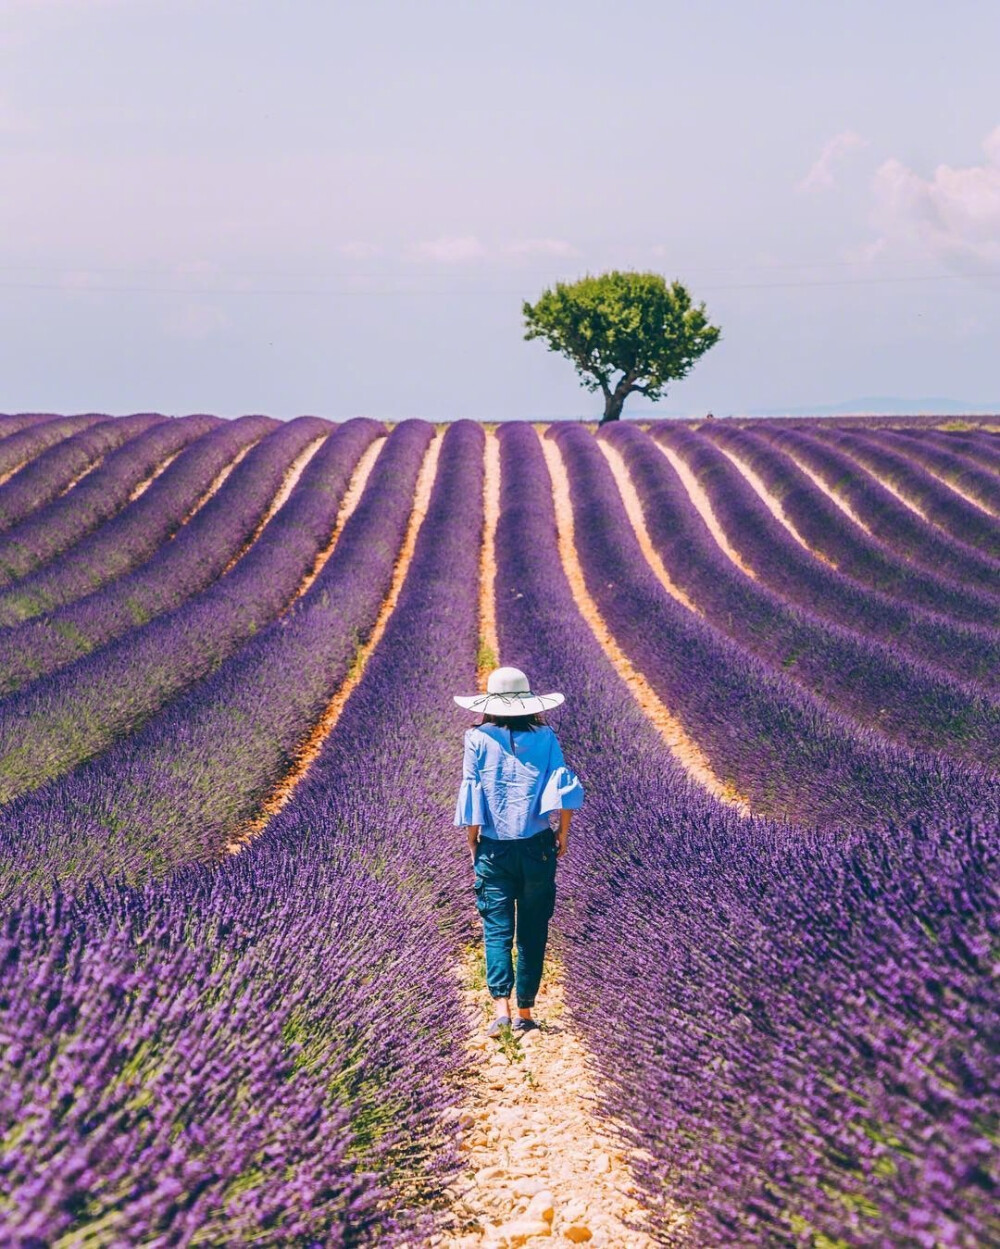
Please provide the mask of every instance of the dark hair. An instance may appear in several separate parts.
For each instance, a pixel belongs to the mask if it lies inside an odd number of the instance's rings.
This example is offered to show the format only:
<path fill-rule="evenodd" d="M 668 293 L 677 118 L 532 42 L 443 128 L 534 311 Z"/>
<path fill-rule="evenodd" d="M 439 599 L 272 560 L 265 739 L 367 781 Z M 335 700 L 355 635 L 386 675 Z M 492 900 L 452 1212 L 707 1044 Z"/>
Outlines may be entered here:
<path fill-rule="evenodd" d="M 480 725 L 493 724 L 499 727 L 515 731 L 520 730 L 532 731 L 539 727 L 543 727 L 545 722 L 540 712 L 527 715 L 506 716 L 502 715 L 493 715 L 484 713 Z"/>

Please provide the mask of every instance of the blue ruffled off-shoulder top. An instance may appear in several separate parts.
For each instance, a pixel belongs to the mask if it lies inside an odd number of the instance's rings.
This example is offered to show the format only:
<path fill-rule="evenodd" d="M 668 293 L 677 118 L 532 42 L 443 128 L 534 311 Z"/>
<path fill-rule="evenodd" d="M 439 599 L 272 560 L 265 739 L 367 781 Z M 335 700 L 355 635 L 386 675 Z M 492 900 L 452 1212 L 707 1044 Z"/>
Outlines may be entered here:
<path fill-rule="evenodd" d="M 549 812 L 565 809 L 575 810 L 581 807 L 584 799 L 583 787 L 574 772 L 567 766 L 556 733 L 547 726 L 526 730 L 510 730 L 490 723 L 468 730 L 465 735 L 462 781 L 458 796 L 454 821 L 456 826 L 480 825 L 481 836 L 499 840 L 528 838 L 549 828 Z"/>

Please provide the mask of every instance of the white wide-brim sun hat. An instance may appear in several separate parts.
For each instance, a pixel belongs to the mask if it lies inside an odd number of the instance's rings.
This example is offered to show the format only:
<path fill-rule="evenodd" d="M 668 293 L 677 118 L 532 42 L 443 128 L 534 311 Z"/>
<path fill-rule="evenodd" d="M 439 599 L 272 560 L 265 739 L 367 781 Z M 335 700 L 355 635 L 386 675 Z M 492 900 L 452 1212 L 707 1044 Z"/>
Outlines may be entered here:
<path fill-rule="evenodd" d="M 510 667 L 500 667 L 491 672 L 488 678 L 486 693 L 468 696 L 454 696 L 454 701 L 464 709 L 490 715 L 519 716 L 538 714 L 556 707 L 564 702 L 564 696 L 560 693 L 537 695 L 531 692 L 527 676 L 520 670 Z"/>

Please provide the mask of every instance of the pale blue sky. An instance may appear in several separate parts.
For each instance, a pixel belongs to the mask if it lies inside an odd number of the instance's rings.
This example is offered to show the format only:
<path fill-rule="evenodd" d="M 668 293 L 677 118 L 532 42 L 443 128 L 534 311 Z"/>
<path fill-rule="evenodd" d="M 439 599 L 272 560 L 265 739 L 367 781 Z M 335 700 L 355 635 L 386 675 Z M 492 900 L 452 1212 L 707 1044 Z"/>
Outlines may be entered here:
<path fill-rule="evenodd" d="M 554 280 L 614 266 L 656 269 L 685 281 L 723 327 L 724 339 L 662 403 L 662 412 L 778 410 L 833 404 L 865 395 L 1000 403 L 1000 92 L 996 70 L 1000 7 L 994 0 L 848 0 L 835 6 L 786 2 L 491 0 L 334 3 L 328 0 L 0 0 L 0 410 L 206 411 L 485 418 L 571 416 L 594 410 L 567 363 L 521 338 L 520 303 Z"/>

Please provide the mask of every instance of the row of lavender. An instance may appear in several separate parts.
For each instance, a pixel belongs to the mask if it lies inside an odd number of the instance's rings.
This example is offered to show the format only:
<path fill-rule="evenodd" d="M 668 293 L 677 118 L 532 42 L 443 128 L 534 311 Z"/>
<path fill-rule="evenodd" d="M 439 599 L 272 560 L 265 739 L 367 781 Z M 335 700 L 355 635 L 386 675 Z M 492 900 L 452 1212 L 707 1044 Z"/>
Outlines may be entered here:
<path fill-rule="evenodd" d="M 40 518 L 37 510 L 17 524 L 10 525 L 0 537 L 0 585 L 7 586 L 52 560 L 117 513 L 167 464 L 195 440 L 219 424 L 218 418 L 191 417 L 156 423 L 101 459 L 98 467 L 90 465 L 80 481 L 42 510 L 44 517 Z M 56 455 L 65 454 L 78 439 L 72 439 L 55 451 Z M 77 437 L 93 437 L 103 426 Z M 120 431 L 126 423 L 117 422 L 115 427 Z"/>
<path fill-rule="evenodd" d="M 550 430 L 568 466 L 579 555 L 592 597 L 619 643 L 710 759 L 717 776 L 748 799 L 752 810 L 801 823 L 872 823 L 921 815 L 945 806 L 956 813 L 994 801 L 1000 791 L 990 775 L 954 766 L 942 757 L 895 746 L 866 724 L 862 689 L 852 706 L 859 719 L 850 721 L 789 678 L 784 657 L 798 663 L 801 681 L 823 682 L 823 692 L 846 701 L 851 672 L 825 674 L 826 665 L 848 662 L 876 684 L 869 696 L 888 700 L 896 681 L 906 681 L 907 698 L 917 701 L 918 715 L 910 717 L 905 706 L 896 704 L 896 731 L 951 749 L 949 727 L 956 734 L 955 750 L 961 752 L 961 735 L 970 734 L 980 746 L 994 737 L 995 707 L 990 701 L 845 632 L 836 633 L 763 597 L 731 591 L 715 616 L 731 615 L 736 642 L 669 596 L 643 556 L 609 468 L 592 436 L 576 425 Z M 753 656 L 752 647 L 769 650 L 768 629 L 779 648 L 767 664 Z M 819 662 L 813 665 L 805 653 L 811 646 L 819 652 Z"/>
<path fill-rule="evenodd" d="M 673 582 L 681 587 L 707 621 L 738 644 L 857 722 L 909 747 L 940 750 L 972 764 L 998 765 L 996 729 L 1000 707 L 992 698 L 959 682 L 983 672 L 994 690 L 1000 666 L 1000 635 L 977 635 L 865 593 L 846 578 L 813 560 L 781 527 L 736 469 L 712 448 L 698 444 L 696 434 L 666 434 L 675 450 L 693 443 L 686 458 L 731 541 L 749 555 L 751 569 L 778 570 L 786 593 L 778 594 L 761 578 L 755 581 L 738 570 L 714 540 L 671 465 L 638 429 L 623 427 L 608 435 L 608 442 L 622 454 L 643 509 L 653 541 Z M 816 574 L 853 602 L 852 628 L 830 622 L 816 615 Z M 879 621 L 890 615 L 902 627 L 891 644 L 871 640 L 870 614 Z M 907 624 L 925 645 L 919 659 L 899 644 Z M 810 603 L 808 608 L 791 599 L 787 588 L 799 576 L 799 598 Z M 972 663 L 964 651 L 956 654 L 963 642 L 972 653 Z"/>
<path fill-rule="evenodd" d="M 995 563 L 924 521 L 841 450 L 797 432 L 786 432 L 779 441 L 762 429 L 738 434 L 712 430 L 712 441 L 757 475 L 810 549 L 849 578 L 847 585 L 830 577 L 774 530 L 783 552 L 790 552 L 792 561 L 788 580 L 777 583 L 778 592 L 801 598 L 805 592 L 832 618 L 853 621 L 862 609 L 850 580 L 902 604 L 992 630 L 1000 623 L 1000 594 Z M 890 606 L 880 598 L 873 601 L 882 609 L 877 626 L 885 636 L 905 637 L 911 633 L 906 616 L 883 615 Z M 741 515 L 732 517 L 733 541 L 743 550 Z M 840 502 L 834 502 L 815 484 L 818 479 Z M 935 639 L 930 635 L 925 643 L 933 648 Z"/>
<path fill-rule="evenodd" d="M 75 630 L 50 637 L 51 647 L 80 648 L 85 656 L 7 698 L 0 708 L 0 794 L 7 801 L 96 754 L 139 726 L 159 707 L 210 671 L 288 606 L 328 540 L 351 469 L 380 427 L 366 420 L 352 422 L 333 433 L 307 466 L 293 499 L 270 521 L 248 551 L 229 568 L 225 539 L 230 534 L 240 542 L 236 556 L 249 544 L 294 461 L 331 430 L 315 418 L 300 418 L 268 436 L 234 471 L 226 485 L 162 553 L 129 576 L 64 609 L 59 619 L 73 622 Z M 191 581 L 208 585 L 191 597 Z M 95 640 L 105 641 L 115 639 L 95 650 Z"/>
<path fill-rule="evenodd" d="M 291 611 L 257 634 L 216 669 L 168 704 L 139 731 L 121 738 L 89 764 L 7 806 L 0 815 L 0 896 L 54 878 L 75 882 L 104 875 L 138 880 L 193 861 L 217 860 L 237 828 L 252 819 L 289 768 L 299 746 L 343 682 L 371 628 L 387 591 L 410 513 L 417 474 L 433 431 L 427 423 L 414 421 L 397 426 L 378 457 L 362 497 L 319 574 Z M 307 535 L 304 523 L 311 505 L 314 528 L 330 527 L 359 441 L 373 432 L 367 423 L 351 423 L 336 433 L 310 465 L 293 497 L 275 520 L 265 550 L 297 571 L 290 537 Z M 227 601 L 210 601 L 205 618 L 217 632 L 226 627 Z M 259 558 L 243 581 L 252 586 L 262 577 Z M 176 646 L 169 652 L 173 672 L 179 667 Z"/>
<path fill-rule="evenodd" d="M 348 743 L 348 748 L 341 755 L 337 762 L 333 763 L 329 779 L 336 782 L 336 779 L 344 774 L 351 777 L 351 765 L 355 759 L 355 752 L 357 748 L 357 742 L 351 742 L 351 737 L 345 738 Z M 318 793 L 320 797 L 313 796 L 313 802 L 317 803 L 314 809 L 317 823 L 322 827 L 328 827 L 331 821 L 331 809 L 327 807 L 322 807 L 322 787 Z M 920 801 L 924 802 L 929 798 L 934 802 L 934 785 L 940 783 L 940 777 L 931 777 L 931 785 L 929 790 L 925 785 L 926 773 L 917 779 L 920 783 L 915 793 L 919 793 Z M 424 880 L 431 875 L 431 869 L 434 865 L 434 857 L 433 859 L 434 848 L 432 847 L 431 859 L 430 857 L 427 862 L 422 863 L 417 870 L 419 874 L 423 873 Z M 678 818 L 688 823 L 692 822 L 697 823 L 698 819 L 697 812 L 680 810 Z M 363 762 L 361 772 L 354 771 L 353 778 L 358 784 L 358 786 L 367 783 L 367 774 L 363 769 Z M 240 724 L 245 716 L 247 707 L 252 706 L 252 703 L 242 703 L 243 714 L 239 714 L 231 720 L 233 724 Z M 575 611 L 571 611 L 562 625 L 563 631 L 572 632 L 572 619 Z M 734 725 L 738 732 L 747 726 L 748 721 L 744 718 L 742 722 L 738 716 L 734 718 Z M 392 667 L 389 667 L 385 677 L 387 689 L 391 687 L 392 682 L 395 678 Z M 105 830 L 101 835 L 107 837 L 107 828 L 121 828 L 123 825 L 115 820 L 106 824 Z M 772 691 L 773 696 L 772 707 L 779 707 L 779 703 L 774 701 L 779 695 L 783 697 L 786 692 L 779 688 L 777 691 Z M 873 767 L 876 775 L 879 768 L 884 762 L 884 759 L 874 758 L 874 764 L 869 758 L 869 762 Z M 209 743 L 212 735 L 203 731 L 206 726 L 202 726 L 202 732 L 201 743 Z M 209 784 L 214 778 L 216 782 L 221 773 L 217 773 L 213 778 L 211 768 L 208 768 L 206 774 Z M 188 717 L 180 722 L 185 728 L 194 722 L 194 718 Z M 216 729 L 221 726 L 225 726 L 226 722 L 225 716 L 220 719 L 216 719 L 215 724 Z M 726 677 L 720 686 L 715 687 L 715 693 L 719 694 L 724 686 Z M 166 743 L 170 741 L 169 731 L 167 731 L 167 736 L 161 738 L 162 742 Z M 810 767 L 815 767 L 815 759 L 806 759 Z M 238 681 L 235 686 L 231 687 L 231 693 L 238 693 Z M 232 705 L 236 712 L 240 707 L 238 704 L 238 698 Z M 86 846 L 82 847 L 88 854 L 93 843 L 91 843 Z M 663 765 L 662 756 L 662 752 L 660 752 L 659 766 L 661 769 Z M 249 666 L 242 670 L 245 675 L 252 670 Z M 197 748 L 197 735 L 192 740 L 192 744 Z M 156 787 L 152 787 L 147 793 L 156 793 Z M 630 810 L 626 803 L 622 808 L 626 812 Z M 433 802 L 428 802 L 428 809 L 433 809 Z M 378 833 L 381 837 L 381 824 L 378 824 Z M 258 660 L 263 658 L 263 651 L 257 656 Z M 619 785 L 618 793 L 622 797 L 622 790 Z M 134 812 L 129 812 L 130 819 L 134 816 Z M 598 743 L 597 735 L 594 739 L 594 744 Z M 166 770 L 164 773 L 164 779 L 168 778 Z M 129 827 L 129 821 L 126 820 L 125 827 Z M 437 796 L 433 801 L 438 801 L 441 796 Z M 156 867 L 155 855 L 152 859 Z M 245 741 L 250 742 L 252 738 L 247 738 Z M 808 767 L 806 769 L 805 775 L 808 776 Z M 713 819 L 718 819 L 718 816 L 712 816 Z M 466 533 L 466 541 L 468 541 L 468 533 Z M 454 592 L 454 584 L 450 589 Z M 291 668 L 286 670 L 292 672 L 294 670 Z M 387 635 L 386 643 L 390 636 Z M 577 620 L 577 628 L 580 624 Z M 175 785 L 178 778 L 175 777 Z M 586 891 L 584 891 L 584 897 L 586 897 Z M 626 557 L 624 563 L 628 562 Z M 558 637 L 555 642 L 558 644 Z M 192 753 L 192 758 L 194 758 L 194 753 Z M 391 657 L 392 651 L 389 652 Z M 209 722 L 211 725 L 211 717 Z M 412 871 L 411 867 L 408 871 Z M 732 671 L 729 675 L 732 676 Z M 277 652 L 270 652 L 274 654 Z M 417 651 L 417 658 L 419 656 Z"/>
<path fill-rule="evenodd" d="M 983 532 L 987 549 L 995 543 L 989 517 L 972 512 L 955 491 L 919 467 L 897 457 L 879 477 L 890 484 L 897 481 L 919 511 L 923 505 L 935 515 L 934 523 L 927 523 L 895 495 L 862 467 L 855 455 L 860 439 L 832 432 L 821 438 L 804 431 L 764 428 L 759 435 L 785 451 L 823 481 L 854 510 L 859 519 L 881 541 L 895 550 L 905 550 L 912 560 L 937 574 L 996 596 L 996 562 L 987 550 L 977 549 L 977 542 L 966 540 Z M 977 454 L 995 457 L 993 436 L 981 435 L 972 447 L 962 440 L 963 452 L 970 459 Z"/>
<path fill-rule="evenodd" d="M 590 788 L 567 888 L 573 902 L 560 911 L 572 1003 L 601 1067 L 608 1108 L 642 1148 L 641 1174 L 664 1241 L 698 1245 L 851 1244 L 983 1245 L 1000 1236 L 995 1200 L 998 987 L 989 970 L 996 923 L 997 801 L 978 783 L 984 813 L 968 811 L 937 774 L 924 792 L 931 805 L 919 819 L 868 829 L 856 810 L 853 830 L 805 832 L 734 817 L 691 788 L 634 707 L 578 613 L 559 561 L 549 483 L 535 433 L 527 426 L 501 429 L 504 485 L 499 543 L 498 618 L 502 654 L 518 656 L 542 684 L 573 689 L 574 705 L 559 727 Z M 602 579 L 646 613 L 655 607 L 652 591 L 640 602 L 622 576 L 638 570 L 638 559 L 618 545 L 602 559 L 596 521 L 614 527 L 613 507 L 576 431 L 557 437 L 574 479 L 574 511 L 591 592 L 611 615 L 614 595 L 599 596 Z M 716 714 L 745 735 L 754 715 L 742 700 L 754 689 L 717 680 L 730 658 L 720 649 L 709 666 L 689 661 L 688 681 L 722 700 Z M 884 752 L 869 752 L 874 784 L 894 773 Z"/>
<path fill-rule="evenodd" d="M 223 422 L 190 443 L 176 458 L 161 466 L 139 497 L 129 494 L 129 504 L 84 537 L 76 529 L 80 516 L 63 514 L 55 527 L 60 534 L 73 534 L 72 557 L 43 564 L 0 593 L 0 627 L 9 628 L 78 599 L 127 574 L 153 556 L 161 546 L 173 538 L 207 498 L 215 483 L 249 447 L 278 424 L 261 416 Z M 110 491 L 121 490 L 113 463 L 96 472 L 90 480 L 104 482 L 111 473 Z M 40 529 L 49 525 L 50 508 L 43 508 L 30 519 Z M 76 503 L 75 490 L 66 497 L 67 505 Z"/>
<path fill-rule="evenodd" d="M 700 574 L 701 608 L 710 587 L 718 589 L 708 617 L 765 658 L 788 669 L 830 701 L 906 744 L 937 748 L 991 764 L 995 757 L 996 715 L 994 705 L 884 651 L 873 651 L 854 636 L 818 625 L 735 578 L 702 531 L 696 544 L 673 542 L 691 573 Z M 6 708 L 4 735 L 18 744 L 5 761 L 10 795 L 88 756 L 191 681 L 200 669 L 202 639 L 188 627 L 202 605 L 195 599 L 157 630 L 142 630 L 100 654 L 93 671 L 85 665 L 35 685 Z M 183 575 L 192 568 L 203 583 L 233 551 L 218 520 L 225 514 L 236 541 L 246 530 L 246 522 L 233 526 L 232 496 L 243 502 L 243 514 L 252 520 L 271 488 L 260 456 L 271 457 L 272 473 L 283 464 L 278 447 L 285 437 L 300 447 L 311 426 L 302 420 L 273 437 L 216 502 L 167 549 L 166 556 L 119 583 L 32 625 L 8 631 L 3 639 L 10 657 L 8 687 L 45 674 L 199 588 Z M 763 528 L 770 568 L 784 575 L 780 587 L 787 595 L 797 574 L 800 591 L 816 601 L 816 573 L 834 583 L 832 597 L 856 629 L 860 614 L 858 587 L 811 561 L 785 537 L 780 559 L 773 559 L 777 528 L 730 466 L 707 445 L 694 446 L 692 465 L 708 488 L 735 542 L 744 544 Z M 867 611 L 864 632 L 878 631 L 959 677 L 995 680 L 997 648 L 993 633 L 956 629 L 887 601 L 874 606 L 860 598 Z M 129 697 L 115 713 L 113 693 L 125 667 L 134 675 L 137 637 L 153 660 L 159 649 L 171 656 L 170 637 L 191 632 L 185 655 L 164 688 L 149 682 L 139 699 Z M 68 568 L 97 570 L 112 546 L 99 535 L 78 545 Z M 73 708 L 92 703 L 102 707 L 100 722 L 68 742 L 63 727 Z M 82 487 L 35 515 L 32 522 L 42 533 L 62 530 L 55 512 L 68 512 Z M 151 517 L 138 504 L 120 518 L 130 534 Z M 696 436 L 665 429 L 660 434 L 688 452 Z M 89 480 L 109 479 L 113 488 L 118 454 Z M 631 464 L 641 467 L 651 461 L 634 446 Z M 260 566 L 259 550 L 246 566 L 258 574 L 271 566 Z M 17 588 L 22 609 L 32 578 Z M 254 577 L 237 576 L 253 598 Z M 219 594 L 211 590 L 204 605 L 210 614 Z M 215 547 L 215 562 L 205 560 L 205 547 Z M 663 489 L 666 465 L 660 465 L 661 480 L 652 487 Z M 74 510 L 77 521 L 87 502 L 82 498 Z M 292 530 L 296 523 L 294 506 L 286 514 Z M 273 559 L 278 542 L 264 543 Z M 660 540 L 672 528 L 660 522 Z M 246 636 L 243 621 L 233 640 Z M 172 470 L 157 484 L 167 487 Z M 156 601 L 166 587 L 172 596 Z"/>
<path fill-rule="evenodd" d="M 310 774 L 277 822 L 243 853 L 213 869 L 182 869 L 164 883 L 80 891 L 73 897 L 9 905 L 5 922 L 4 1000 L 12 1076 L 0 1095 L 0 1122 L 23 1130 L 0 1137 L 4 1180 L 0 1214 L 28 1242 L 89 1235 L 111 1242 L 320 1244 L 412 1243 L 453 1163 L 442 1113 L 457 1098 L 463 1058 L 456 1030 L 439 1026 L 459 1011 L 452 971 L 464 935 L 459 902 L 467 888 L 458 845 L 437 835 L 457 725 L 448 694 L 473 682 L 477 637 L 475 597 L 462 593 L 477 576 L 482 487 L 482 431 L 462 423 L 444 435 L 434 490 L 400 600 L 364 677 Z M 365 540 L 384 544 L 388 565 L 399 542 L 400 516 L 382 521 L 389 481 L 411 484 L 431 430 L 417 423 L 397 428 L 384 451 L 387 476 L 344 530 L 345 568 L 291 623 L 301 647 L 306 617 L 331 625 L 330 591 L 366 596 Z M 230 688 L 230 731 L 241 740 L 246 776 L 262 739 L 239 711 L 238 675 L 250 673 L 244 664 Z M 284 639 L 276 628 L 256 652 L 261 665 L 277 659 Z M 281 700 L 286 669 L 270 670 L 272 699 Z M 226 786 L 229 758 L 216 757 L 214 782 Z M 161 866 L 155 849 L 144 862 L 147 873 Z"/>
<path fill-rule="evenodd" d="M 950 432 L 983 431 L 1000 432 L 1000 414 L 924 414 L 894 415 L 873 413 L 830 416 L 817 415 L 763 420 L 759 417 L 737 416 L 723 418 L 719 425 L 737 428 L 758 427 L 764 424 L 792 425 L 817 430 L 832 429 L 890 430 L 915 428 L 922 431 L 943 429 Z M 703 419 L 697 418 L 677 423 L 689 425 L 704 425 Z"/>

